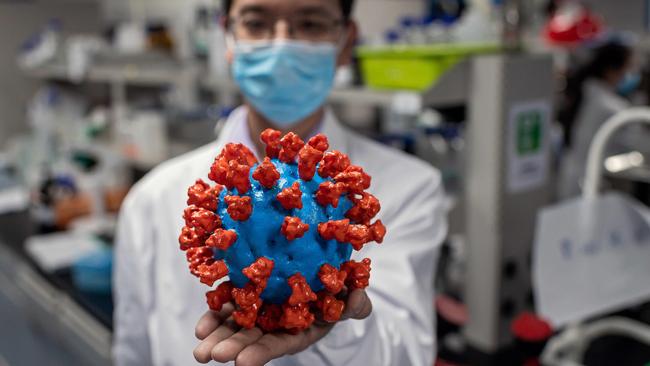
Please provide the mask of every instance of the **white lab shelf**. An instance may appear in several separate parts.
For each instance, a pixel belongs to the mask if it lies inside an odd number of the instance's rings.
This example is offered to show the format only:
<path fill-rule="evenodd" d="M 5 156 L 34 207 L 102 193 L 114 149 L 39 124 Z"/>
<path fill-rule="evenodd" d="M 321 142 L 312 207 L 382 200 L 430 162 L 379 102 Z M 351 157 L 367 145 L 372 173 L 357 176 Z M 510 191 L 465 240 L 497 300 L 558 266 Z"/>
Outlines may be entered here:
<path fill-rule="evenodd" d="M 92 65 L 85 76 L 80 82 L 109 83 L 119 83 L 129 85 L 152 86 L 163 86 L 186 82 L 195 82 L 203 88 L 217 92 L 236 93 L 237 89 L 230 78 L 200 77 L 208 73 L 204 65 L 193 63 L 184 63 L 172 60 L 167 60 L 163 62 L 109 62 Z M 332 103 L 356 105 L 375 107 L 389 107 L 397 93 L 415 93 L 421 96 L 424 105 L 433 106 L 443 106 L 464 104 L 467 97 L 468 83 L 469 59 L 459 63 L 446 73 L 428 90 L 421 92 L 417 92 L 406 90 L 379 90 L 362 87 L 355 87 L 335 88 L 329 98 Z M 37 68 L 24 70 L 26 74 L 37 78 L 72 81 L 68 74 L 66 64 L 58 62 L 45 65 Z"/>
<path fill-rule="evenodd" d="M 122 83 L 131 85 L 150 86 L 163 86 L 178 83 L 186 80 L 185 78 L 194 76 L 199 74 L 200 66 L 189 63 L 183 63 L 170 60 L 163 62 L 116 62 L 98 63 L 89 67 L 85 76 L 78 82 L 113 83 Z M 67 70 L 67 65 L 63 63 L 51 63 L 36 68 L 23 70 L 27 75 L 38 78 L 58 80 L 73 81 L 70 77 Z"/>
<path fill-rule="evenodd" d="M 386 91 L 369 89 L 364 87 L 349 87 L 347 88 L 335 88 L 331 93 L 329 98 L 330 102 L 337 104 L 351 104 L 378 107 L 389 107 L 396 92 L 387 90 Z"/>

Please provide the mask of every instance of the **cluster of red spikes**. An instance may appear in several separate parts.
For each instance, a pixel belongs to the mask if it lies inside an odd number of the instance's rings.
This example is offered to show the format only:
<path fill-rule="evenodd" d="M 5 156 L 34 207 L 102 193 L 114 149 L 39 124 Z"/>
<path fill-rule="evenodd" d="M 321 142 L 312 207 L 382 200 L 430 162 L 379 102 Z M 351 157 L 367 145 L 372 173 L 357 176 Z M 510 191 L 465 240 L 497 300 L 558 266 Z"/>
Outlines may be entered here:
<path fill-rule="evenodd" d="M 251 216 L 253 208 L 251 197 L 245 195 L 251 188 L 250 176 L 266 189 L 272 189 L 281 176 L 271 159 L 277 159 L 286 163 L 297 163 L 300 178 L 305 181 L 311 181 L 317 172 L 322 178 L 332 178 L 320 184 L 315 194 L 315 200 L 319 205 L 337 207 L 341 196 L 346 195 L 354 206 L 346 212 L 345 219 L 320 223 L 317 229 L 322 238 L 351 244 L 356 251 L 371 241 L 381 243 L 387 230 L 380 220 L 369 223 L 380 210 L 379 200 L 365 191 L 370 185 L 370 177 L 359 167 L 351 164 L 349 158 L 339 151 L 327 151 L 329 144 L 325 135 L 318 134 L 305 143 L 295 134 L 290 132 L 282 137 L 279 131 L 268 129 L 261 134 L 261 139 L 266 145 L 266 156 L 250 175 L 251 170 L 258 162 L 252 152 L 242 144 L 227 144 L 212 164 L 208 177 L 218 184 L 211 186 L 199 179 L 188 190 L 188 206 L 184 212 L 185 225 L 179 239 L 181 249 L 185 251 L 191 272 L 209 287 L 229 273 L 224 260 L 214 260 L 214 249 L 227 250 L 237 241 L 237 232 L 222 228 L 222 222 L 216 212 L 220 193 L 225 186 L 232 194 L 224 197 L 227 212 L 233 220 L 244 221 Z M 261 257 L 241 271 L 250 281 L 242 288 L 235 288 L 230 281 L 223 282 L 215 289 L 206 294 L 209 307 L 218 312 L 224 303 L 233 301 L 238 307 L 233 314 L 234 320 L 243 327 L 250 328 L 256 325 L 268 332 L 280 329 L 296 332 L 307 329 L 313 322 L 317 313 L 326 321 L 333 322 L 339 320 L 345 304 L 340 298 L 346 290 L 361 289 L 368 286 L 370 262 L 367 258 L 359 262 L 351 260 L 342 264 L 340 270 L 327 263 L 321 266 L 318 276 L 324 287 L 323 291 L 314 293 L 301 273 L 296 273 L 287 279 L 292 294 L 284 305 L 263 303 L 260 296 L 274 267 L 273 260 Z M 277 200 L 285 210 L 302 208 L 300 185 L 296 182 L 276 195 Z M 286 216 L 279 232 L 290 241 L 302 237 L 310 227 L 295 216 Z"/>

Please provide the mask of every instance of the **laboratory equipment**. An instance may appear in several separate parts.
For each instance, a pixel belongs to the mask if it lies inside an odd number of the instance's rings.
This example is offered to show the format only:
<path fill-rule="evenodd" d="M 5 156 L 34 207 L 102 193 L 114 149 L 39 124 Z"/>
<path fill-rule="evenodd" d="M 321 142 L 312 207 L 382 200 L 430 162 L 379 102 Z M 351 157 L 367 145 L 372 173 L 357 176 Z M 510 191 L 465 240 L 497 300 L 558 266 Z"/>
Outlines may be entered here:
<path fill-rule="evenodd" d="M 564 1 L 556 11 L 550 17 L 543 30 L 543 35 L 547 41 L 551 44 L 570 47 L 583 42 L 593 40 L 602 32 L 604 27 L 602 18 L 597 14 L 593 13 L 590 9 L 581 2 L 577 1 Z"/>
<path fill-rule="evenodd" d="M 24 42 L 18 56 L 18 63 L 21 67 L 26 68 L 36 67 L 56 57 L 60 43 L 61 23 L 58 19 L 50 19 L 46 26 L 40 32 L 33 35 Z"/>
<path fill-rule="evenodd" d="M 549 56 L 518 54 L 504 54 L 476 57 L 469 72 L 471 89 L 468 93 L 469 115 L 467 127 L 467 153 L 465 157 L 465 185 L 463 189 L 464 221 L 467 244 L 467 254 L 464 297 L 470 315 L 464 334 L 472 351 L 473 364 L 499 364 L 498 356 L 512 340 L 510 325 L 515 315 L 532 307 L 532 294 L 530 278 L 530 259 L 537 212 L 550 200 L 550 133 L 553 93 L 552 60 Z"/>
<path fill-rule="evenodd" d="M 405 89 L 423 91 L 429 88 L 437 82 L 442 75 L 462 60 L 472 55 L 495 53 L 501 49 L 497 43 L 471 43 L 459 44 L 447 43 L 449 44 L 391 46 L 379 47 L 375 46 L 361 47 L 357 50 L 361 65 L 361 71 L 365 84 L 372 88 L 383 89 Z"/>
<path fill-rule="evenodd" d="M 75 285 L 79 290 L 91 293 L 95 293 L 110 296 L 111 292 L 111 276 L 113 264 L 113 249 L 107 246 L 103 246 L 98 249 L 82 257 L 75 261 L 71 269 L 72 278 Z"/>
<path fill-rule="evenodd" d="M 589 322 L 582 321 L 634 305 L 650 297 L 650 289 L 647 285 L 647 259 L 650 255 L 647 248 L 650 243 L 650 210 L 629 198 L 612 191 L 601 195 L 599 191 L 603 169 L 604 152 L 609 139 L 624 126 L 637 122 L 650 123 L 650 108 L 630 108 L 614 115 L 599 129 L 590 146 L 587 164 L 585 185 L 582 196 L 546 209 L 540 215 L 540 231 L 537 236 L 536 248 L 535 271 L 540 311 L 551 317 L 556 324 L 566 327 L 557 336 L 550 340 L 542 355 L 543 364 L 581 366 L 590 343 L 602 337 L 615 335 L 624 337 L 650 347 L 650 327 L 637 321 L 614 316 Z M 572 228 L 556 226 L 562 238 L 558 251 L 566 260 L 558 261 L 553 258 L 552 251 L 555 233 L 549 233 L 552 222 L 566 215 L 580 217 L 579 224 Z M 561 283 L 552 283 L 552 271 L 566 273 L 568 263 L 573 276 L 563 276 L 567 279 Z M 574 296 L 564 296 L 563 301 L 558 301 L 551 296 L 569 292 Z M 593 284 L 585 284 L 582 278 L 589 278 Z M 576 292 L 577 284 L 584 284 Z"/>

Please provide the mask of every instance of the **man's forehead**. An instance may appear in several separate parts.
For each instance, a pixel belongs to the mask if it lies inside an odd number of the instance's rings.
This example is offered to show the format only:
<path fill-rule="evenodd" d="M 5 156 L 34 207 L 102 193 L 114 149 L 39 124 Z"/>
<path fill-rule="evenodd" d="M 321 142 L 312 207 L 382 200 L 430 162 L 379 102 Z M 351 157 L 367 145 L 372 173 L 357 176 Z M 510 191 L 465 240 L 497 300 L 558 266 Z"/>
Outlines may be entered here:
<path fill-rule="evenodd" d="M 339 0 L 234 0 L 232 5 L 231 14 L 246 11 L 266 12 L 275 13 L 319 13 L 324 12 L 331 15 L 337 15 L 341 12 Z"/>

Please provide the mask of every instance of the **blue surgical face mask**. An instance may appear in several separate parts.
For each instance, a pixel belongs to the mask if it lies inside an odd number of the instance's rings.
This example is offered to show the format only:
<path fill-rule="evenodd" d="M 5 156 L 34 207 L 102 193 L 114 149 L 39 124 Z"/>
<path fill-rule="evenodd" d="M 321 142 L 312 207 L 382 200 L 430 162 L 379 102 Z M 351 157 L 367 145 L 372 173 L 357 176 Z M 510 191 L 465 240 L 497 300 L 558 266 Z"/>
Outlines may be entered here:
<path fill-rule="evenodd" d="M 232 66 L 233 77 L 245 97 L 254 108 L 279 128 L 286 128 L 308 116 L 324 103 L 332 87 L 336 69 L 337 45 L 329 43 L 313 43 L 289 40 L 259 42 L 236 42 L 234 49 L 234 60 Z"/>
<path fill-rule="evenodd" d="M 631 94 L 639 86 L 641 79 L 639 73 L 635 72 L 628 71 L 625 75 L 619 82 L 617 86 L 617 91 L 620 95 L 627 96 Z"/>

